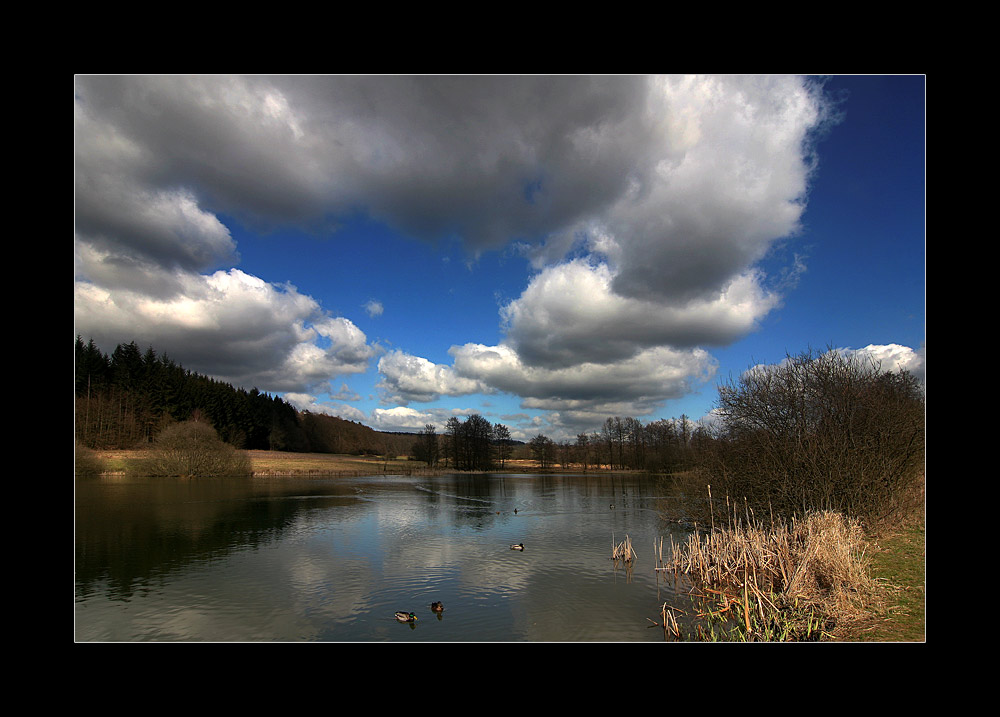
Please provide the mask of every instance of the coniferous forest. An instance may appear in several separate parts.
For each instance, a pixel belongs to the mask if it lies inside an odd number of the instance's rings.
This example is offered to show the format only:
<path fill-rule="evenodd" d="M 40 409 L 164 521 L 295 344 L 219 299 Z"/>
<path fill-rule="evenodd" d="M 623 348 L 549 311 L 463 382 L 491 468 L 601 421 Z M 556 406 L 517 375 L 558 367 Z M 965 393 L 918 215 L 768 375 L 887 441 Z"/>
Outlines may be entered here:
<path fill-rule="evenodd" d="M 280 397 L 261 392 L 256 387 L 248 390 L 187 370 L 164 354 L 159 354 L 151 347 L 141 350 L 135 342 L 118 345 L 110 355 L 103 353 L 92 339 L 86 343 L 78 336 L 75 343 L 75 436 L 77 444 L 94 449 L 131 449 L 150 443 L 166 427 L 173 423 L 198 418 L 211 424 L 221 439 L 235 448 L 324 453 L 383 454 L 388 448 L 386 435 L 361 424 L 332 416 L 298 411 Z M 408 448 L 412 436 L 404 440 Z"/>

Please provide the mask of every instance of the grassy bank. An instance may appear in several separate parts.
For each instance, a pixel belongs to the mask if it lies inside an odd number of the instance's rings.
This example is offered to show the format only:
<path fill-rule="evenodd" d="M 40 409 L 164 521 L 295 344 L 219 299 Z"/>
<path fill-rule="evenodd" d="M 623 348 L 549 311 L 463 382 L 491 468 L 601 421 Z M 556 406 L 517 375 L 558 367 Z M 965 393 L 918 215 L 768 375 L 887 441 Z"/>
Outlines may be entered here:
<path fill-rule="evenodd" d="M 922 521 L 879 540 L 871 561 L 871 575 L 880 585 L 882 603 L 865 622 L 855 626 L 843 639 L 860 642 L 922 642 L 926 640 L 925 599 L 925 526 Z"/>

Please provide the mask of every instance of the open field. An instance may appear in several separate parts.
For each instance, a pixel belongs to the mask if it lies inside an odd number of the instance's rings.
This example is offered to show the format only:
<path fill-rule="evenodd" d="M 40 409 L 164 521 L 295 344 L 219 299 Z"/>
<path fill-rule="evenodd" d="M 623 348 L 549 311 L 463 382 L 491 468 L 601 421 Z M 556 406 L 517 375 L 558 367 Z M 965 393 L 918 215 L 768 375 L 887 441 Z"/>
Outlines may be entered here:
<path fill-rule="evenodd" d="M 376 456 L 364 456 L 312 453 L 289 453 L 277 451 L 251 450 L 247 452 L 251 458 L 255 475 L 332 475 L 365 472 L 377 473 L 388 472 L 409 472 L 419 468 L 423 468 L 423 464 L 404 459 L 387 459 Z"/>

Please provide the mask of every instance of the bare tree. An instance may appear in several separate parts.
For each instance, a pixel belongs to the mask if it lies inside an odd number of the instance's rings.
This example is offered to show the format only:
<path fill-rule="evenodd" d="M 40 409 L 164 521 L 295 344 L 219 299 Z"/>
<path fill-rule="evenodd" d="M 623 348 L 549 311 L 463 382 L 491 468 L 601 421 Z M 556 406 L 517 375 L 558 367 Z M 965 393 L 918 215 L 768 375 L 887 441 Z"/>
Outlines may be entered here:
<path fill-rule="evenodd" d="M 504 467 L 506 460 L 511 456 L 511 435 L 508 427 L 497 422 L 493 427 L 493 442 L 495 446 L 497 462 L 500 468 Z"/>
<path fill-rule="evenodd" d="M 590 463 L 590 455 L 591 447 L 590 436 L 585 432 L 577 434 L 576 445 L 579 461 L 582 463 L 584 470 L 588 470 Z"/>
<path fill-rule="evenodd" d="M 539 434 L 529 442 L 530 449 L 535 460 L 538 461 L 540 468 L 546 468 L 554 462 L 555 458 L 556 446 L 552 439 L 542 434 Z"/>
<path fill-rule="evenodd" d="M 425 462 L 430 467 L 435 467 L 439 459 L 439 452 L 438 437 L 436 433 L 436 427 L 432 424 L 425 424 L 424 428 L 421 432 L 417 440 L 414 444 L 412 450 L 415 459 Z"/>

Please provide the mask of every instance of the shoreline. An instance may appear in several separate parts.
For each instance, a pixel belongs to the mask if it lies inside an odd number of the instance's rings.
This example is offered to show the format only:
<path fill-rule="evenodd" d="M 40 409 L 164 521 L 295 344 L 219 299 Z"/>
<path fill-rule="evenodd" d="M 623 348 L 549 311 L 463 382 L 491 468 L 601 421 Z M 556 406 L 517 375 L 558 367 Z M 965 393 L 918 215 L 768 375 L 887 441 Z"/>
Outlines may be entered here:
<path fill-rule="evenodd" d="M 508 459 L 504 466 L 487 471 L 461 471 L 447 467 L 429 467 L 422 462 L 404 458 L 387 459 L 383 457 L 345 454 L 301 453 L 254 449 L 246 451 L 253 465 L 252 477 L 352 477 L 383 474 L 410 475 L 441 475 L 450 473 L 477 474 L 562 474 L 613 475 L 645 473 L 641 471 L 611 469 L 605 465 L 600 466 L 576 464 L 541 467 L 532 459 Z M 142 458 L 144 449 L 112 450 L 92 450 L 93 457 L 108 468 L 100 475 L 116 475 L 125 473 L 129 462 Z"/>

